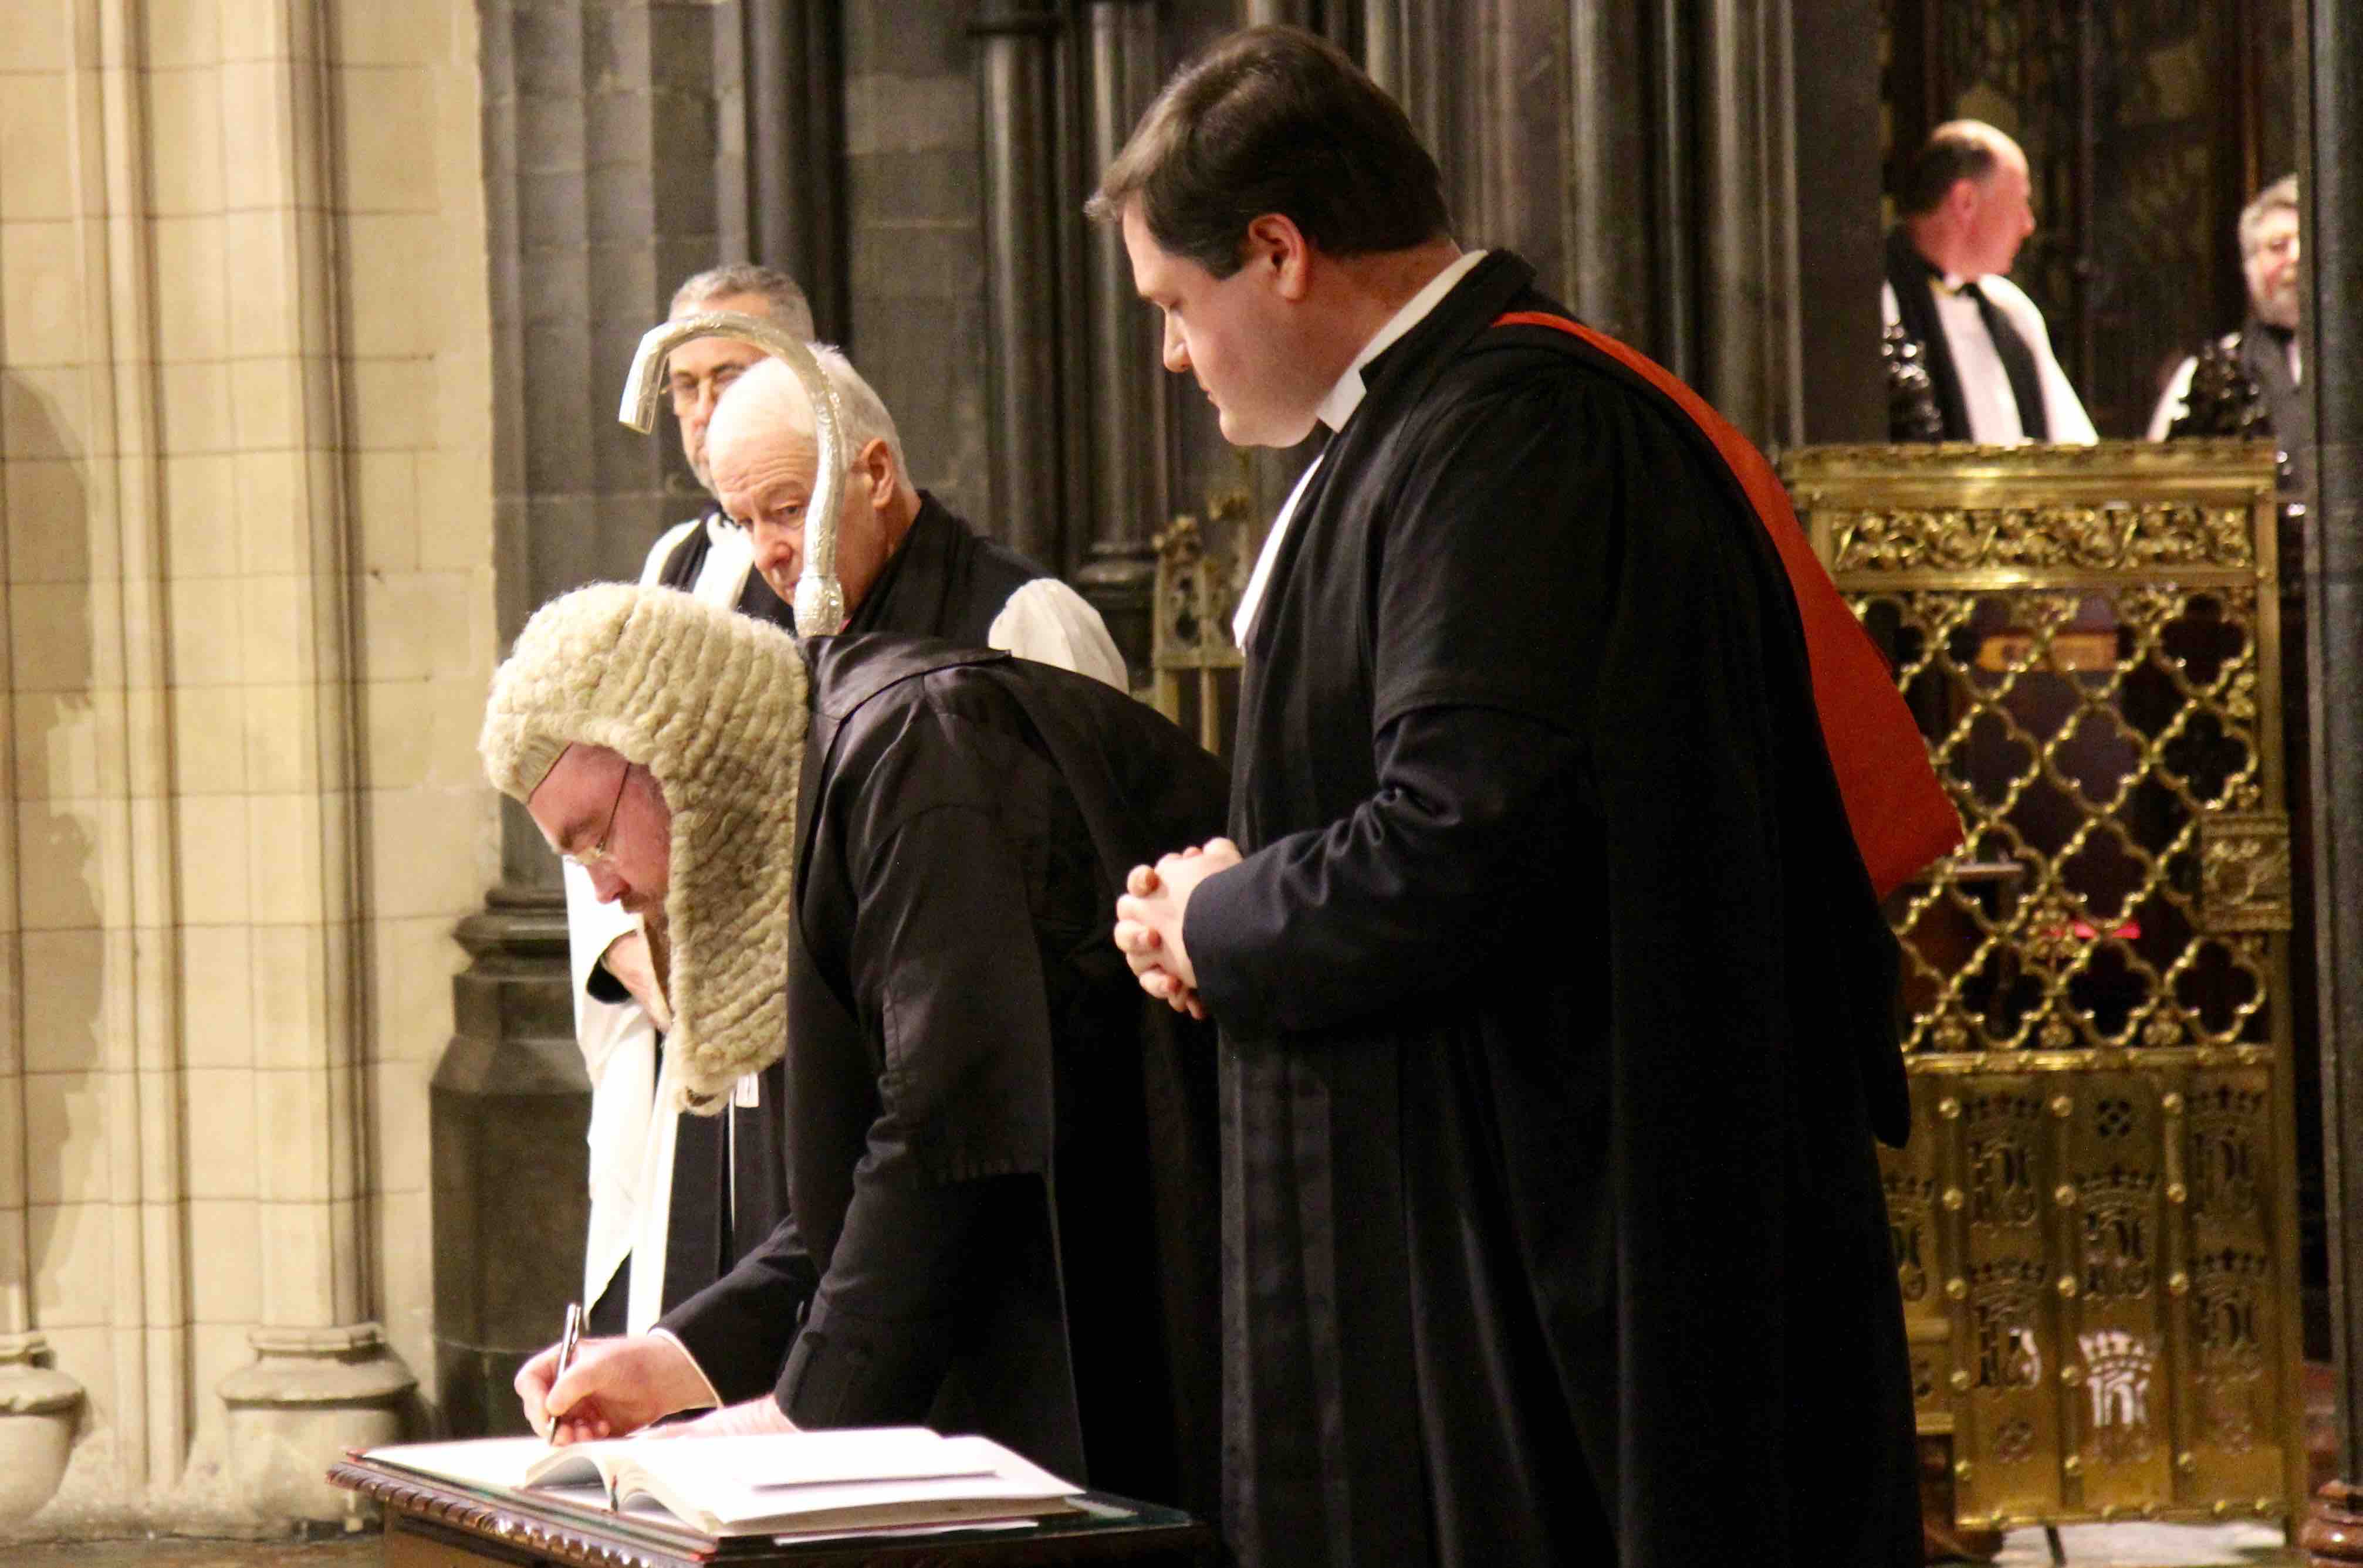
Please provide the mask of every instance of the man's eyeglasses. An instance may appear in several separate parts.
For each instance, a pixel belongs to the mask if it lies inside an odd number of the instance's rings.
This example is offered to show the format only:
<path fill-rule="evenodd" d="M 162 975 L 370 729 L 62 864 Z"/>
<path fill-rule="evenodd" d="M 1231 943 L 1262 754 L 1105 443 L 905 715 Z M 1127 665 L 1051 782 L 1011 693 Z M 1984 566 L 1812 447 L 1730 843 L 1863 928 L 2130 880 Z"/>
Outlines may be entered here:
<path fill-rule="evenodd" d="M 668 383 L 672 407 L 677 416 L 686 414 L 703 403 L 710 406 L 747 368 L 746 364 L 731 363 L 717 366 L 701 375 L 680 370 L 671 373 Z"/>
<path fill-rule="evenodd" d="M 610 852 L 610 844 L 620 806 L 621 797 L 634 765 L 627 762 L 620 775 L 617 787 L 605 824 L 598 839 L 588 848 L 571 852 L 561 852 L 561 859 L 579 867 L 587 868 L 606 859 Z"/>

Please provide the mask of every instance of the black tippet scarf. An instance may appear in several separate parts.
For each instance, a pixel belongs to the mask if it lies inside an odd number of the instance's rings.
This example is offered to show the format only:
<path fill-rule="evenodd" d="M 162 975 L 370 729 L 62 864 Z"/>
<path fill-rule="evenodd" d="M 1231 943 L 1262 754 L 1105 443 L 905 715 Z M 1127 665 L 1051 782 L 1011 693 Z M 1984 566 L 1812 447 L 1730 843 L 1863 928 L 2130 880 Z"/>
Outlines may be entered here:
<path fill-rule="evenodd" d="M 1885 271 L 1897 301 L 1899 317 L 1905 331 L 1921 343 L 1943 425 L 1943 440 L 1973 440 L 1958 375 L 1930 284 L 1944 274 L 1917 251 L 1903 228 L 1891 230 L 1886 245 Z M 1963 289 L 1974 300 L 2005 371 L 2019 413 L 2023 432 L 2030 440 L 2047 440 L 2047 423 L 2039 378 L 2031 350 L 2001 310 L 1973 283 Z"/>

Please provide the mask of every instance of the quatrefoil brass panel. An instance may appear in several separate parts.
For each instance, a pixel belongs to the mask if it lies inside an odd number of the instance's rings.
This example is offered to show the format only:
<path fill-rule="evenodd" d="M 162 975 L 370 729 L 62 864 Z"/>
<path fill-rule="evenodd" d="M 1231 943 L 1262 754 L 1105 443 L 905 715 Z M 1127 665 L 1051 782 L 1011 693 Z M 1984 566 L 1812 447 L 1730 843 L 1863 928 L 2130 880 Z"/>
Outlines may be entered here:
<path fill-rule="evenodd" d="M 1964 846 L 1889 901 L 1903 959 L 1900 1016 L 1915 1109 L 1911 1146 L 1881 1154 L 1913 1343 L 1947 1348 L 1914 1385 L 1922 1433 L 1949 1436 L 1960 1523 L 2214 1517 L 2219 1508 L 2295 1507 L 2302 1496 L 2285 977 L 2291 905 L 2280 715 L 2280 633 L 2270 454 L 2262 446 L 2204 442 L 2062 447 L 1803 448 L 1787 456 L 1784 473 L 1824 561 L 1890 661 L 1965 825 Z"/>
<path fill-rule="evenodd" d="M 2201 898 L 2207 928 L 2225 932 L 2286 932 L 2292 927 L 2290 823 L 2285 812 L 2214 812 L 2202 820 L 2200 842 Z"/>

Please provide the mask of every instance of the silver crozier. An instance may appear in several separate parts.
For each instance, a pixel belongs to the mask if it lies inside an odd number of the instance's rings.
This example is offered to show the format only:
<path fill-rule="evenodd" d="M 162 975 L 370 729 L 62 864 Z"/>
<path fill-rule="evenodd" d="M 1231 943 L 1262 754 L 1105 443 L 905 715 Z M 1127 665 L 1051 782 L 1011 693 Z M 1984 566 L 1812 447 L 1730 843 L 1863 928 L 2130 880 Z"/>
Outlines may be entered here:
<path fill-rule="evenodd" d="M 813 412 L 816 450 L 816 481 L 805 513 L 802 572 L 794 591 L 792 609 L 801 635 L 827 635 L 841 631 L 848 615 L 837 565 L 838 519 L 845 472 L 841 410 L 837 392 L 808 346 L 767 320 L 740 313 L 716 311 L 695 314 L 654 326 L 641 337 L 622 396 L 618 420 L 638 432 L 650 432 L 666 389 L 662 372 L 670 353 L 685 342 L 704 337 L 723 337 L 749 342 L 784 361 L 804 388 Z"/>

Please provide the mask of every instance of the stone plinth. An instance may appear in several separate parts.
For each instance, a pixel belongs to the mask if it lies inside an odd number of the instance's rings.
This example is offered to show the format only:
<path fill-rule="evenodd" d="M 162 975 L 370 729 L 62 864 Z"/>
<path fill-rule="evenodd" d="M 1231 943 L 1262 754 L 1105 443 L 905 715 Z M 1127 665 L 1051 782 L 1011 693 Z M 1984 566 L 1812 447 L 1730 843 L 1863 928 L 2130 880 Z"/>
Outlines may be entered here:
<path fill-rule="evenodd" d="M 33 1514 L 51 1498 L 64 1475 L 84 1393 L 74 1378 L 38 1363 L 48 1348 L 42 1335 L 29 1332 L 0 1336 L 0 1524 L 12 1523 Z"/>
<path fill-rule="evenodd" d="M 225 1378 L 218 1390 L 227 1410 L 230 1479 L 239 1502 L 265 1518 L 321 1521 L 341 1519 L 353 1507 L 352 1496 L 327 1485 L 325 1472 L 351 1448 L 367 1448 L 401 1441 L 416 1378 L 386 1346 L 378 1324 L 366 1323 L 322 1328 L 256 1328 L 248 1335 L 259 1359 Z"/>

